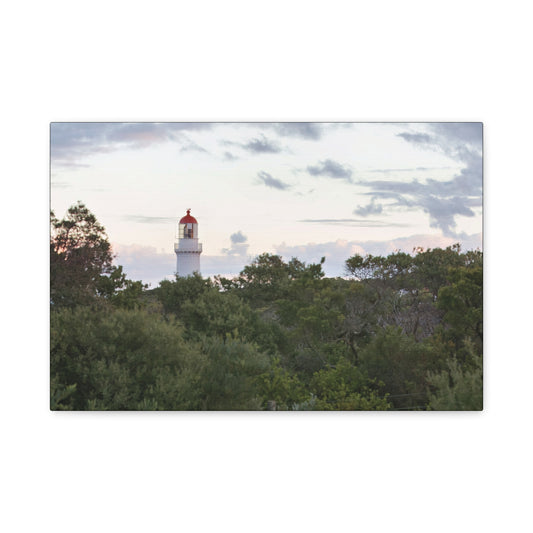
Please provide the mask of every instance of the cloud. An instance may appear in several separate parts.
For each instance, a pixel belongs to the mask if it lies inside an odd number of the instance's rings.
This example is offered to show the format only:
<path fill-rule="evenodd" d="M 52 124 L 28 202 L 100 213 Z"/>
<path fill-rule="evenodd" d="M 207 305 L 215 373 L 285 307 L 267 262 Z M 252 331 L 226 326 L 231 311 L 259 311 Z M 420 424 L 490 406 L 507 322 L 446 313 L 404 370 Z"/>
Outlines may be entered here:
<path fill-rule="evenodd" d="M 396 135 L 407 141 L 422 148 L 431 149 L 437 151 L 441 151 L 453 159 L 461 161 L 467 162 L 473 153 L 480 153 L 482 146 L 482 123 L 431 123 L 426 125 L 431 133 L 417 133 L 403 132 Z"/>
<path fill-rule="evenodd" d="M 204 276 L 210 276 L 221 275 L 225 277 L 232 277 L 237 275 L 242 271 L 245 266 L 251 262 L 251 258 L 247 256 L 237 255 L 207 256 L 201 255 L 201 274 Z"/>
<path fill-rule="evenodd" d="M 181 153 L 193 151 L 198 152 L 205 153 L 209 153 L 206 149 L 194 142 L 190 141 L 189 144 L 182 146 L 180 150 Z"/>
<path fill-rule="evenodd" d="M 430 127 L 437 135 L 442 140 L 448 140 L 453 147 L 457 142 L 466 143 L 480 150 L 482 143 L 482 136 L 483 124 L 478 122 L 468 123 L 433 123 Z"/>
<path fill-rule="evenodd" d="M 143 148 L 154 144 L 161 143 L 174 138 L 172 130 L 159 124 L 153 123 L 128 123 L 124 124 L 116 124 L 113 128 L 109 129 L 106 137 L 106 141 L 111 144 L 125 145 L 131 148 Z"/>
<path fill-rule="evenodd" d="M 209 123 L 101 123 L 97 122 L 83 123 L 67 123 L 55 122 L 50 124 L 51 159 L 54 165 L 68 167 L 88 166 L 79 162 L 79 160 L 99 153 L 108 153 L 122 148 L 139 149 L 164 142 L 182 140 L 184 132 L 212 129 L 213 124 Z"/>
<path fill-rule="evenodd" d="M 352 226 L 359 227 L 389 227 L 393 226 L 398 227 L 406 227 L 406 225 L 398 223 L 393 223 L 389 221 L 367 220 L 353 219 L 305 219 L 298 222 L 314 223 L 332 225 Z"/>
<path fill-rule="evenodd" d="M 446 170 L 451 168 L 450 166 L 434 167 L 422 167 L 418 167 L 410 168 L 397 168 L 375 169 L 367 170 L 367 172 L 372 173 L 381 173 L 385 174 L 403 172 L 411 172 L 409 173 L 418 172 L 424 172 L 434 170 Z"/>
<path fill-rule="evenodd" d="M 231 247 L 227 249 L 223 249 L 222 251 L 225 255 L 232 256 L 246 257 L 247 251 L 249 247 L 249 243 L 247 243 L 247 237 L 239 229 L 239 231 L 230 235 Z"/>
<path fill-rule="evenodd" d="M 128 215 L 121 217 L 125 220 L 129 222 L 148 224 L 164 224 L 175 223 L 177 219 L 170 217 L 159 217 L 136 215 Z"/>
<path fill-rule="evenodd" d="M 261 154 L 271 154 L 283 152 L 283 148 L 276 142 L 267 138 L 263 133 L 258 137 L 254 138 L 244 143 L 223 139 L 219 140 L 219 144 L 223 146 L 229 146 L 238 147 L 245 150 L 254 155 Z M 225 152 L 227 159 L 237 159 L 233 155 L 228 152 Z M 244 125 L 250 125 L 248 122 Z"/>
<path fill-rule="evenodd" d="M 283 243 L 275 247 L 275 252 L 283 256 L 287 261 L 294 256 L 308 263 L 316 263 L 325 256 L 324 270 L 327 276 L 343 276 L 345 260 L 355 254 L 387 255 L 399 249 L 410 254 L 415 247 L 431 248 L 445 247 L 460 241 L 463 251 L 482 248 L 482 235 L 480 234 L 462 235 L 457 239 L 436 235 L 416 235 L 385 241 L 351 241 L 341 240 L 323 243 L 311 243 L 295 246 L 290 246 Z M 155 247 L 138 245 L 139 244 L 125 245 L 113 243 L 113 252 L 118 255 L 114 263 L 122 265 L 128 278 L 149 283 L 156 288 L 162 279 L 173 279 L 176 267 L 176 255 L 172 252 L 157 251 Z M 219 274 L 230 276 L 238 274 L 253 259 L 239 251 L 217 256 L 201 255 L 200 262 L 202 276 L 213 276 Z M 246 237 L 240 231 L 229 237 L 233 247 L 244 245 L 248 246 Z"/>
<path fill-rule="evenodd" d="M 230 238 L 231 242 L 235 244 L 239 244 L 243 243 L 247 241 L 247 237 L 243 235 L 241 231 L 239 230 L 238 232 L 231 235 Z"/>
<path fill-rule="evenodd" d="M 281 137 L 288 137 L 314 141 L 321 139 L 328 124 L 324 123 L 300 122 L 248 122 L 246 123 L 237 123 L 234 125 L 241 125 L 267 131 L 272 131 Z"/>
<path fill-rule="evenodd" d="M 307 169 L 308 173 L 314 176 L 323 176 L 330 177 L 336 179 L 344 179 L 349 182 L 351 182 L 352 171 L 338 163 L 330 159 L 328 159 L 319 162 L 316 166 L 308 166 Z"/>
<path fill-rule="evenodd" d="M 327 257 L 323 269 L 328 277 L 345 276 L 345 261 L 350 257 L 356 254 L 363 255 L 387 255 L 396 251 L 411 253 L 415 247 L 432 248 L 444 248 L 460 241 L 463 251 L 482 248 L 482 238 L 481 233 L 472 235 L 463 235 L 456 239 L 439 235 L 415 235 L 384 241 L 355 241 L 337 240 L 333 242 L 319 243 L 310 243 L 302 245 L 290 246 L 283 243 L 275 247 L 275 251 L 286 260 L 295 257 L 307 263 L 318 263 L 322 257 Z"/>
<path fill-rule="evenodd" d="M 444 182 L 429 179 L 424 184 L 415 179 L 409 182 L 393 181 L 369 181 L 361 184 L 372 189 L 370 193 L 373 197 L 396 200 L 387 205 L 387 209 L 399 207 L 414 210 L 421 209 L 430 216 L 430 226 L 441 229 L 444 235 L 451 237 L 457 236 L 455 229 L 457 225 L 455 219 L 458 215 L 472 217 L 476 213 L 470 208 L 482 206 L 481 190 L 476 187 L 474 182 L 465 178 L 463 172 L 451 180 Z M 359 208 L 353 212 L 363 216 L 361 210 L 366 208 Z M 371 209 L 371 203 L 367 208 Z"/>
<path fill-rule="evenodd" d="M 258 177 L 262 183 L 268 187 L 277 189 L 282 190 L 290 189 L 290 185 L 278 179 L 274 178 L 268 173 L 264 171 L 258 171 Z"/>
<path fill-rule="evenodd" d="M 137 281 L 142 281 L 150 284 L 151 288 L 157 287 L 160 281 L 167 279 L 171 280 L 175 278 L 176 262 L 176 255 L 172 252 L 157 251 L 155 247 L 134 244 L 130 245 L 125 245 L 113 243 L 113 251 L 117 256 L 114 262 L 118 265 L 122 265 L 128 278 Z M 204 277 L 218 275 L 233 276 L 238 274 L 250 260 L 249 256 L 236 254 L 230 255 L 211 256 L 202 254 L 200 258 L 201 273 Z"/>
<path fill-rule="evenodd" d="M 262 153 L 278 153 L 282 151 L 282 148 L 276 143 L 268 139 L 263 135 L 261 135 L 261 138 L 255 138 L 251 140 L 247 143 L 241 145 L 244 149 L 250 152 L 255 154 Z"/>
<path fill-rule="evenodd" d="M 397 135 L 407 141 L 412 143 L 419 144 L 423 145 L 432 143 L 433 139 L 429 134 L 421 133 L 413 133 L 415 134 L 405 132 L 397 134 Z"/>
<path fill-rule="evenodd" d="M 160 281 L 164 279 L 173 279 L 176 268 L 176 255 L 173 253 L 158 253 L 155 247 L 138 245 L 137 244 L 127 245 L 113 243 L 113 251 L 117 256 L 115 260 L 115 264 L 122 265 L 127 277 L 135 281 L 142 281 L 150 284 L 152 288 L 157 287 Z"/>
<path fill-rule="evenodd" d="M 225 151 L 224 154 L 224 159 L 228 161 L 232 161 L 240 159 L 239 158 L 231 153 L 227 151 Z"/>
<path fill-rule="evenodd" d="M 272 125 L 274 129 L 279 136 L 295 137 L 310 140 L 318 140 L 322 137 L 323 127 L 321 123 L 297 122 L 287 122 L 283 123 L 276 123 Z"/>
<path fill-rule="evenodd" d="M 381 214 L 383 210 L 383 204 L 375 204 L 375 200 L 374 196 L 371 200 L 371 203 L 364 206 L 358 206 L 352 213 L 365 217 L 371 215 L 377 214 Z"/>
<path fill-rule="evenodd" d="M 441 230 L 445 237 L 458 237 L 456 216 L 474 217 L 475 213 L 472 208 L 482 206 L 482 125 L 478 123 L 439 123 L 426 125 L 430 133 L 410 132 L 396 134 L 406 141 L 422 149 L 427 149 L 442 153 L 465 166 L 452 179 L 444 181 L 429 179 L 422 182 L 417 179 L 409 181 L 361 180 L 356 183 L 370 189 L 368 193 L 372 198 L 391 199 L 392 203 L 387 204 L 386 209 L 402 208 L 412 210 L 421 209 L 429 215 L 430 226 Z M 359 207 L 353 212 L 363 216 L 365 207 Z M 371 204 L 365 208 L 371 209 Z"/>

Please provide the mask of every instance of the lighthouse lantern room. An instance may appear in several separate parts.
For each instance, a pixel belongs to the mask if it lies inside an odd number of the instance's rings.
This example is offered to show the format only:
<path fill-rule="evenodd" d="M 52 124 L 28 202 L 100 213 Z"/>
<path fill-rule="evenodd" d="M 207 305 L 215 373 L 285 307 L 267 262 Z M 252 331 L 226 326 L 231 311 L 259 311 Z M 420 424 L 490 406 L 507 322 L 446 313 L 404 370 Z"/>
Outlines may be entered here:
<path fill-rule="evenodd" d="M 177 237 L 177 241 L 174 246 L 175 251 L 177 258 L 176 274 L 181 277 L 191 276 L 195 272 L 200 273 L 200 255 L 202 251 L 202 244 L 198 242 L 198 222 L 190 213 L 191 209 L 187 209 L 187 215 L 181 218 L 178 224 Z"/>

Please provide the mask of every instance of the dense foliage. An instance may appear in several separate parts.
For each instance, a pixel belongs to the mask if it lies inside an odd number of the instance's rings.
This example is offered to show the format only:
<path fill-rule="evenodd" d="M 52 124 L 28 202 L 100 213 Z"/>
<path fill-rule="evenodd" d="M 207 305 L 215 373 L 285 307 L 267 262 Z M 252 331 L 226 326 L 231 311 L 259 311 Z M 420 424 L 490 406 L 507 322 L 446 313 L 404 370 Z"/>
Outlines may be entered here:
<path fill-rule="evenodd" d="M 127 281 L 121 267 L 112 265 L 113 258 L 105 230 L 83 204 L 71 207 L 64 220 L 51 219 L 51 409 L 103 410 L 482 410 L 483 272 L 481 251 L 462 253 L 458 245 L 444 249 L 414 250 L 412 255 L 398 252 L 385 256 L 347 257 L 345 278 L 325 278 L 321 263 L 307 265 L 295 258 L 287 262 L 277 255 L 261 254 L 235 278 L 204 279 L 199 275 L 162 281 L 157 289 L 149 290 L 140 282 Z"/>

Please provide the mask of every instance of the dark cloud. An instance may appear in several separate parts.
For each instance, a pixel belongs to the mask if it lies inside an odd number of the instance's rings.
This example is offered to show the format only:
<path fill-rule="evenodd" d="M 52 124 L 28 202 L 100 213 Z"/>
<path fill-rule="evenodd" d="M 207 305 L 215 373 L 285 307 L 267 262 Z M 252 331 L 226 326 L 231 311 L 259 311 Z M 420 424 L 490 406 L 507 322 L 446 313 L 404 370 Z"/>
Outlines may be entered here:
<path fill-rule="evenodd" d="M 383 204 L 375 204 L 375 198 L 373 197 L 369 205 L 363 206 L 358 206 L 352 213 L 365 217 L 370 215 L 381 214 L 383 210 Z"/>
<path fill-rule="evenodd" d="M 132 148 L 143 148 L 158 143 L 164 142 L 174 138 L 173 131 L 164 125 L 153 123 L 127 123 L 125 124 L 118 124 L 107 132 L 106 141 L 110 144 L 114 144 L 125 145 Z"/>
<path fill-rule="evenodd" d="M 263 134 L 258 138 L 254 138 L 245 143 L 241 143 L 226 139 L 219 140 L 219 143 L 223 146 L 232 146 L 241 148 L 253 154 L 268 154 L 279 153 L 283 151 L 282 147 L 277 143 L 269 139 Z M 224 153 L 230 155 L 229 160 L 235 157 L 228 152 Z"/>
<path fill-rule="evenodd" d="M 470 217 L 476 215 L 471 207 L 478 207 L 482 205 L 481 190 L 475 184 L 473 180 L 468 180 L 462 173 L 451 180 L 443 182 L 430 179 L 423 183 L 413 180 L 409 182 L 393 181 L 369 181 L 361 184 L 372 189 L 369 194 L 376 198 L 394 200 L 388 204 L 387 208 L 421 209 L 429 215 L 431 227 L 440 228 L 445 236 L 456 237 L 456 224 L 455 217 L 459 215 Z M 361 210 L 366 208 L 360 208 L 353 211 L 361 216 L 365 216 Z M 366 207 L 371 208 L 372 204 Z"/>
<path fill-rule="evenodd" d="M 341 165 L 341 164 L 330 159 L 328 159 L 319 162 L 316 166 L 308 166 L 307 169 L 308 173 L 314 176 L 323 176 L 330 177 L 336 179 L 343 179 L 349 182 L 351 182 L 352 171 L 349 169 Z"/>
<path fill-rule="evenodd" d="M 436 133 L 437 137 L 449 140 L 453 145 L 459 142 L 468 144 L 481 150 L 482 138 L 482 133 L 483 127 L 482 123 L 477 122 L 473 123 L 434 123 L 429 126 Z"/>
<path fill-rule="evenodd" d="M 329 131 L 341 128 L 348 128 L 353 126 L 353 123 L 304 122 L 245 122 L 243 123 L 231 123 L 232 126 L 248 127 L 258 129 L 266 132 L 271 131 L 281 137 L 295 138 L 312 141 L 316 141 L 322 139 L 325 133 Z"/>
<path fill-rule="evenodd" d="M 50 130 L 51 154 L 52 162 L 56 165 L 73 167 L 82 166 L 78 160 L 99 153 L 107 153 L 122 148 L 138 149 L 147 147 L 154 144 L 181 139 L 183 134 L 188 131 L 207 130 L 214 126 L 210 123 L 71 123 L 57 123 L 51 123 Z"/>
<path fill-rule="evenodd" d="M 300 122 L 251 122 L 247 123 L 238 123 L 234 125 L 241 125 L 255 128 L 266 131 L 272 131 L 281 137 L 288 137 L 314 141 L 322 138 L 324 132 L 327 128 L 328 124 L 324 123 Z"/>
<path fill-rule="evenodd" d="M 276 143 L 268 139 L 263 135 L 261 135 L 261 138 L 255 138 L 251 140 L 247 143 L 241 145 L 244 149 L 250 152 L 255 154 L 262 153 L 278 153 L 282 151 L 282 148 Z"/>
<path fill-rule="evenodd" d="M 238 232 L 234 233 L 230 236 L 231 246 L 230 248 L 221 250 L 223 253 L 230 256 L 236 256 L 245 257 L 247 253 L 249 247 L 249 243 L 247 243 L 247 237 L 239 230 Z"/>
<path fill-rule="evenodd" d="M 137 215 L 127 215 L 122 218 L 129 222 L 148 224 L 166 224 L 178 222 L 176 218 L 168 217 L 156 217 Z"/>
<path fill-rule="evenodd" d="M 385 207 L 414 210 L 421 209 L 429 215 L 431 227 L 439 228 L 446 237 L 457 237 L 456 226 L 456 216 L 472 217 L 476 214 L 471 207 L 480 207 L 482 203 L 482 125 L 478 123 L 438 123 L 426 125 L 431 133 L 403 132 L 397 135 L 417 147 L 439 152 L 464 165 L 460 172 L 451 179 L 443 181 L 428 179 L 422 182 L 415 178 L 410 181 L 362 180 L 357 183 L 371 189 L 367 194 L 375 198 L 394 200 Z M 363 216 L 364 208 L 359 207 L 353 212 Z"/>
<path fill-rule="evenodd" d="M 224 153 L 224 159 L 228 161 L 232 161 L 240 159 L 239 158 L 231 153 L 227 151 L 225 152 Z"/>
<path fill-rule="evenodd" d="M 323 129 L 323 125 L 319 123 L 297 122 L 287 122 L 283 123 L 276 123 L 272 125 L 278 135 L 283 136 L 301 138 L 309 140 L 318 140 L 322 137 Z"/>
<path fill-rule="evenodd" d="M 243 243 L 247 241 L 247 237 L 243 235 L 241 231 L 238 231 L 238 232 L 231 235 L 230 238 L 231 242 L 234 243 L 238 244 L 239 243 Z"/>
<path fill-rule="evenodd" d="M 422 148 L 441 152 L 455 160 L 467 163 L 473 155 L 481 153 L 482 145 L 482 123 L 431 123 L 426 125 L 431 133 L 419 133 L 403 132 L 396 135 L 407 141 Z"/>
<path fill-rule="evenodd" d="M 397 135 L 407 141 L 413 143 L 425 145 L 423 144 L 429 144 L 433 142 L 433 138 L 431 135 L 423 133 L 416 133 L 412 134 L 412 133 L 403 132 L 398 134 Z"/>
<path fill-rule="evenodd" d="M 180 152 L 184 153 L 185 152 L 191 152 L 209 153 L 206 149 L 196 143 L 192 141 L 190 141 L 185 145 L 181 147 Z"/>
<path fill-rule="evenodd" d="M 290 188 L 290 185 L 278 179 L 274 178 L 268 173 L 264 171 L 258 171 L 258 177 L 267 187 L 274 188 L 281 190 L 285 190 Z"/>

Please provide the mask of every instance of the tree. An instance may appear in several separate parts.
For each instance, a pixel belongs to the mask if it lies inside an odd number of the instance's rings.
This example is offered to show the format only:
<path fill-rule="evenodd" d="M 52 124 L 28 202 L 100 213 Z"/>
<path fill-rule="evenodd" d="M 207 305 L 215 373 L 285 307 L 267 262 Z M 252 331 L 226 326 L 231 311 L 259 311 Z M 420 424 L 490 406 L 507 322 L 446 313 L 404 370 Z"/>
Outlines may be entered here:
<path fill-rule="evenodd" d="M 337 280 L 308 277 L 304 276 L 292 281 L 288 287 L 285 297 L 276 301 L 275 306 L 277 317 L 281 326 L 286 329 L 288 338 L 292 345 L 291 364 L 294 369 L 305 374 L 309 377 L 316 371 L 330 363 L 334 364 L 340 355 L 344 355 L 346 348 L 343 343 L 344 334 L 345 308 L 345 295 Z"/>
<path fill-rule="evenodd" d="M 395 409 L 424 409 L 426 404 L 426 375 L 428 371 L 442 369 L 440 360 L 433 352 L 429 343 L 416 342 L 414 337 L 406 335 L 400 328 L 389 327 L 379 330 L 370 343 L 361 351 L 360 362 L 360 369 L 367 373 L 369 377 L 384 382 L 384 391 L 390 394 L 389 398 Z"/>
<path fill-rule="evenodd" d="M 424 288 L 430 291 L 436 301 L 440 288 L 448 284 L 448 274 L 451 269 L 464 265 L 467 257 L 465 254 L 461 254 L 461 248 L 459 242 L 444 249 L 439 248 L 423 250 L 422 248 L 415 248 L 414 266 L 416 267 L 415 274 L 416 283 L 419 288 Z"/>
<path fill-rule="evenodd" d="M 251 320 L 253 313 L 248 304 L 242 301 L 235 293 L 220 293 L 216 288 L 210 288 L 193 299 L 187 300 L 182 304 L 179 316 L 186 328 L 189 338 L 196 338 L 200 336 L 215 336 L 224 341 L 229 337 L 236 339 L 250 339 L 253 335 L 251 328 Z"/>
<path fill-rule="evenodd" d="M 279 357 L 274 357 L 271 362 L 270 368 L 264 373 L 260 375 L 256 378 L 256 386 L 258 393 L 262 399 L 262 406 L 264 410 L 270 407 L 271 410 L 289 410 L 299 403 L 306 399 L 306 395 L 304 387 L 296 375 L 283 367 Z"/>
<path fill-rule="evenodd" d="M 474 266 L 465 266 L 454 269 L 449 272 L 450 285 L 441 288 L 438 294 L 437 306 L 444 312 L 444 321 L 449 327 L 448 333 L 453 339 L 458 350 L 467 337 L 475 342 L 477 353 L 481 353 L 483 345 L 483 273 L 482 266 L 476 265 Z"/>
<path fill-rule="evenodd" d="M 104 228 L 83 203 L 79 202 L 69 208 L 64 219 L 58 220 L 53 212 L 51 212 L 50 255 L 50 271 L 51 301 L 55 307 L 82 305 L 89 303 L 99 296 L 109 298 L 128 285 L 121 268 L 113 265 L 114 257 Z"/>
<path fill-rule="evenodd" d="M 259 391 L 256 385 L 258 377 L 262 375 L 267 370 L 269 363 L 268 357 L 252 344 L 228 338 L 225 342 L 215 337 L 206 337 L 201 344 L 201 349 L 206 358 L 206 362 L 198 382 L 198 387 L 201 397 L 201 409 L 208 410 L 260 410 L 262 402 Z"/>
<path fill-rule="evenodd" d="M 195 272 L 192 276 L 182 277 L 176 276 L 174 280 L 165 280 L 161 281 L 158 288 L 154 291 L 158 300 L 162 303 L 165 313 L 172 313 L 179 317 L 181 314 L 183 305 L 187 302 L 195 300 L 205 293 L 212 289 L 213 285 L 209 278 L 204 279 L 199 273 Z"/>
<path fill-rule="evenodd" d="M 187 343 L 183 338 L 183 329 L 175 320 L 142 310 L 117 309 L 110 306 L 98 308 L 87 306 L 78 306 L 74 308 L 61 308 L 51 313 L 50 357 L 51 363 L 51 409 L 98 410 L 173 409 L 201 409 L 201 402 L 199 380 L 207 361 L 205 355 L 195 344 Z"/>
<path fill-rule="evenodd" d="M 244 268 L 236 279 L 230 280 L 218 278 L 219 285 L 225 290 L 234 290 L 255 308 L 262 308 L 287 295 L 287 291 L 291 281 L 298 279 L 321 279 L 324 275 L 321 266 L 325 260 L 323 257 L 320 263 L 307 265 L 294 257 L 286 264 L 279 255 L 264 253 L 256 258 L 252 263 Z"/>
<path fill-rule="evenodd" d="M 327 367 L 313 374 L 309 387 L 310 396 L 307 401 L 293 407 L 296 409 L 313 410 L 386 410 L 391 407 L 386 398 L 379 391 L 379 384 L 374 380 L 370 380 L 356 367 L 344 358 L 340 358 L 336 365 Z"/>
<path fill-rule="evenodd" d="M 427 381 L 431 391 L 429 395 L 428 409 L 433 410 L 483 410 L 483 378 L 482 357 L 474 352 L 473 346 L 467 343 L 467 348 L 470 352 L 470 365 L 463 365 L 455 358 L 448 360 L 447 369 L 437 373 L 428 373 Z"/>
<path fill-rule="evenodd" d="M 413 270 L 413 258 L 408 254 L 401 252 L 397 252 L 386 257 L 368 255 L 363 257 L 357 254 L 349 258 L 346 262 L 346 271 L 348 275 L 360 281 L 364 281 L 374 288 L 379 294 L 385 289 L 394 289 L 399 290 L 409 287 L 410 274 Z"/>

